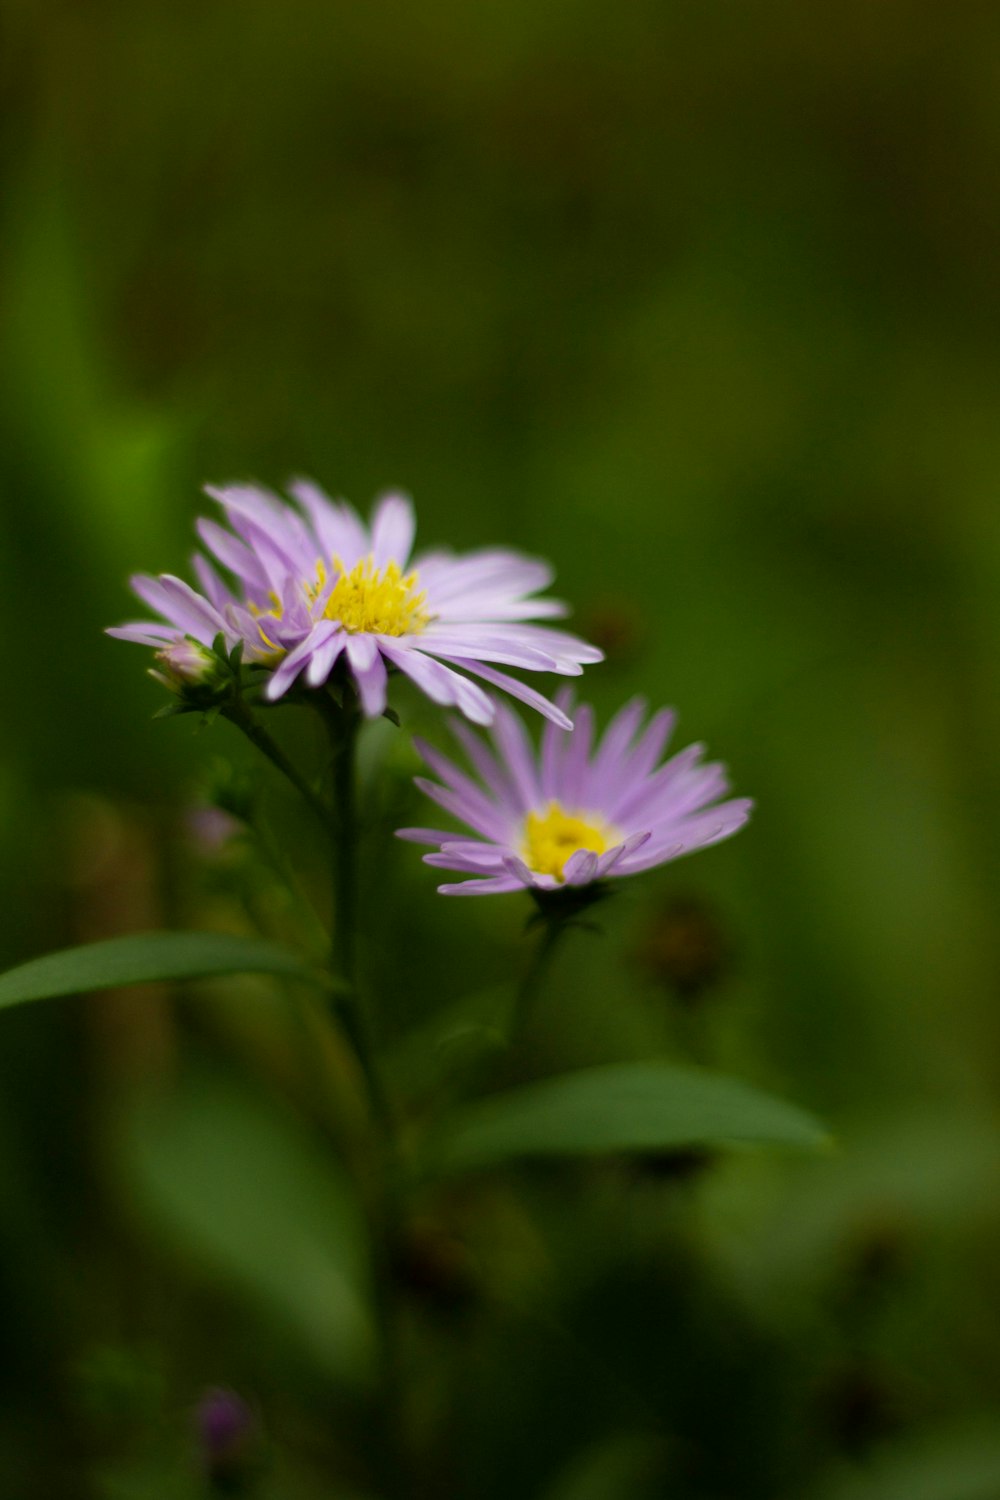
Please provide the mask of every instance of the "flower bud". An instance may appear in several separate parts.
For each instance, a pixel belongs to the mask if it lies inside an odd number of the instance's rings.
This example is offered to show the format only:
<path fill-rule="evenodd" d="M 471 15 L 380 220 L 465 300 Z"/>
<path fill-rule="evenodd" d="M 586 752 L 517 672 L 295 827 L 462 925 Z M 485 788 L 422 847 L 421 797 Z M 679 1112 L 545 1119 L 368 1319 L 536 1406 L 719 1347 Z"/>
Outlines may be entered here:
<path fill-rule="evenodd" d="M 154 654 L 161 670 L 151 669 L 152 676 L 179 696 L 186 696 L 192 691 L 213 690 L 221 685 L 225 675 L 218 657 L 208 648 L 188 637 L 179 637 Z"/>
<path fill-rule="evenodd" d="M 201 1464 L 213 1487 L 232 1490 L 254 1465 L 260 1445 L 259 1422 L 250 1407 L 235 1391 L 223 1388 L 209 1388 L 201 1398 L 195 1411 L 195 1427 Z"/>

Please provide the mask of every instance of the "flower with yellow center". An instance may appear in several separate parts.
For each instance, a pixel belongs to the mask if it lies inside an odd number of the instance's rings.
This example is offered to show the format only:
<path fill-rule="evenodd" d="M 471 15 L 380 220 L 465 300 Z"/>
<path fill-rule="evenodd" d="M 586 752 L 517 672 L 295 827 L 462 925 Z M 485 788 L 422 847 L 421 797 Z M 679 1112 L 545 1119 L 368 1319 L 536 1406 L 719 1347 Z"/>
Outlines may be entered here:
<path fill-rule="evenodd" d="M 597 815 L 567 812 L 553 799 L 544 812 L 529 812 L 525 820 L 522 853 L 526 866 L 539 874 L 553 876 L 559 883 L 563 882 L 565 864 L 580 849 L 600 855 L 619 842 L 621 836 Z"/>
<path fill-rule="evenodd" d="M 294 687 L 321 692 L 335 676 L 355 694 L 366 717 L 378 717 L 387 706 L 390 673 L 397 672 L 435 703 L 456 708 L 468 720 L 486 726 L 495 718 L 494 690 L 520 698 L 566 731 L 571 723 L 564 711 L 507 669 L 577 676 L 586 664 L 600 660 L 602 652 L 549 623 L 566 612 L 561 602 L 537 596 L 552 578 L 547 562 L 495 546 L 457 555 L 446 548 L 420 553 L 412 564 L 415 521 L 412 505 L 403 494 L 384 494 L 366 522 L 348 503 L 333 501 L 308 479 L 291 484 L 294 505 L 257 485 L 241 484 L 209 489 L 224 511 L 225 526 L 206 516 L 197 523 L 207 554 L 193 558 L 198 588 L 169 574 L 133 577 L 132 588 L 158 618 L 113 628 L 111 634 L 161 650 L 190 639 L 209 649 L 220 634 L 229 653 L 241 643 L 265 702 L 276 703 Z"/>
<path fill-rule="evenodd" d="M 464 827 L 459 833 L 424 826 L 397 830 L 399 837 L 433 847 L 424 857 L 426 864 L 466 877 L 438 886 L 444 894 L 485 895 L 530 890 L 537 899 L 553 892 L 564 913 L 580 909 L 583 888 L 644 871 L 729 837 L 747 821 L 753 804 L 746 798 L 729 798 L 724 766 L 703 762 L 703 746 L 692 745 L 660 763 L 675 719 L 671 710 L 655 712 L 646 724 L 646 704 L 640 698 L 625 704 L 598 741 L 591 707 L 579 704 L 571 731 L 547 723 L 540 747 L 534 747 L 517 715 L 499 703 L 488 744 L 457 721 L 453 728 L 467 755 L 474 776 L 425 741 L 415 740 L 416 748 L 438 780 L 419 776 L 415 785 Z M 562 693 L 557 702 L 567 712 L 572 706 L 571 695 Z"/>
<path fill-rule="evenodd" d="M 340 559 L 334 559 L 334 565 L 340 574 L 323 607 L 323 617 L 337 622 L 350 633 L 369 633 L 397 637 L 421 632 L 432 619 L 426 608 L 426 595 L 420 591 L 416 570 L 405 575 L 397 562 L 391 561 L 382 569 L 377 568 L 372 556 L 368 554 L 347 571 Z M 326 567 L 321 559 L 317 565 L 317 596 L 325 589 L 327 578 Z"/>

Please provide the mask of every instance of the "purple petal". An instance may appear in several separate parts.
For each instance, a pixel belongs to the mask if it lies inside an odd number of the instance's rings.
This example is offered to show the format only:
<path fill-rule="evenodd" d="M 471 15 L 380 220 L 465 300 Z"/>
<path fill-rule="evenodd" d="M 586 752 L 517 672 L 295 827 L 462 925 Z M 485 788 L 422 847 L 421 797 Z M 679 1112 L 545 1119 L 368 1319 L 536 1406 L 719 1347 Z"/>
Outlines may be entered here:
<path fill-rule="evenodd" d="M 448 831 L 416 827 L 409 827 L 396 830 L 395 837 L 407 841 L 439 846 L 455 838 L 455 834 Z"/>
<path fill-rule="evenodd" d="M 461 852 L 463 845 L 447 845 L 438 852 L 424 855 L 422 862 L 432 867 L 480 875 L 501 873 L 504 867 L 501 852 L 494 846 L 488 857 Z"/>
<path fill-rule="evenodd" d="M 646 845 L 651 840 L 651 833 L 647 831 L 634 834 L 599 857 L 596 878 L 600 879 L 614 871 L 621 861 L 625 860 L 630 855 Z"/>
<path fill-rule="evenodd" d="M 521 884 L 527 887 L 535 887 L 539 882 L 539 878 L 530 869 L 524 860 L 511 853 L 504 856 L 502 863 L 509 874 Z"/>
<path fill-rule="evenodd" d="M 437 889 L 439 893 L 449 895 L 487 895 L 512 893 L 523 888 L 520 882 L 508 875 L 481 879 L 473 879 L 463 882 L 439 885 Z"/>
<path fill-rule="evenodd" d="M 412 503 L 408 497 L 398 494 L 388 494 L 378 502 L 371 524 L 371 551 L 376 568 L 381 570 L 390 562 L 395 562 L 405 573 L 415 534 L 415 521 Z"/>
<path fill-rule="evenodd" d="M 651 775 L 636 783 L 629 780 L 622 786 L 613 806 L 605 803 L 608 816 L 619 825 L 625 825 L 634 817 L 642 816 L 660 800 L 673 785 L 690 772 L 704 754 L 705 748 L 703 744 L 693 744 L 672 757 L 668 762 Z"/>
<path fill-rule="evenodd" d="M 289 484 L 289 491 L 308 515 L 319 544 L 321 556 L 329 562 L 338 556 L 348 571 L 371 550 L 368 534 L 356 511 L 344 502 L 334 503 L 314 481 L 299 478 Z"/>
<path fill-rule="evenodd" d="M 413 741 L 414 747 L 427 764 L 446 786 L 455 792 L 474 803 L 481 802 L 496 806 L 478 785 L 442 753 L 429 744 L 419 736 L 415 736 Z M 518 808 L 509 806 L 504 809 L 497 807 L 497 812 L 504 810 L 516 817 Z"/>
<path fill-rule="evenodd" d="M 509 820 L 480 792 L 467 796 L 422 777 L 415 777 L 414 785 L 459 821 L 466 824 L 487 839 L 501 843 L 506 843 L 510 830 Z"/>
<path fill-rule="evenodd" d="M 283 555 L 287 564 L 296 571 L 310 568 L 314 561 L 315 540 L 300 514 L 273 492 L 259 485 L 245 484 L 230 484 L 222 486 L 206 486 L 206 492 L 223 507 L 230 525 L 255 549 L 259 538 L 263 537 L 274 551 Z"/>
<path fill-rule="evenodd" d="M 448 631 L 433 624 L 420 634 L 420 648 L 441 657 L 491 661 L 532 670 L 554 672 L 558 670 L 556 659 L 535 647 L 521 642 L 515 630 L 509 636 L 493 625 L 474 624 L 457 631 Z"/>
<path fill-rule="evenodd" d="M 422 584 L 434 597 L 435 604 L 457 601 L 466 595 L 473 604 L 477 594 L 481 598 L 495 593 L 510 599 L 538 591 L 552 582 L 553 570 L 547 562 L 503 549 L 486 549 L 465 554 L 460 558 L 445 552 L 426 554 L 414 559 Z"/>
<path fill-rule="evenodd" d="M 582 886 L 593 882 L 597 875 L 598 857 L 592 850 L 580 849 L 575 852 L 566 862 L 563 868 L 563 877 L 566 884 L 573 886 Z"/>
<path fill-rule="evenodd" d="M 482 679 L 535 709 L 545 717 L 565 730 L 572 729 L 572 722 L 558 705 L 550 701 L 534 689 L 505 674 L 480 662 L 456 657 L 450 659 Z"/>
<path fill-rule="evenodd" d="M 270 585 L 268 579 L 255 554 L 246 544 L 216 522 L 206 518 L 199 518 L 196 524 L 198 534 L 211 553 L 253 594 L 259 597 L 266 596 Z"/>
<path fill-rule="evenodd" d="M 503 864 L 504 857 L 507 852 L 502 845 L 474 840 L 465 840 L 450 838 L 441 845 L 440 853 L 449 857 L 462 858 L 481 871 L 487 871 Z"/>
<path fill-rule="evenodd" d="M 461 624 L 468 621 L 513 622 L 562 617 L 569 613 L 569 606 L 562 601 L 554 599 L 513 599 L 505 594 L 482 594 L 477 591 L 450 601 L 442 601 L 433 595 L 434 612 L 437 618 L 449 624 Z"/>
<path fill-rule="evenodd" d="M 382 713 L 386 705 L 387 685 L 387 671 L 376 641 L 373 637 L 361 634 L 347 636 L 346 649 L 352 673 L 358 688 L 363 711 L 368 718 L 376 717 Z"/>
<path fill-rule="evenodd" d="M 142 600 L 177 625 L 186 634 L 190 634 L 204 644 L 210 644 L 219 632 L 226 634 L 226 623 L 221 614 L 204 598 L 183 581 L 166 573 L 155 580 L 140 576 L 132 580 L 133 587 Z"/>
<path fill-rule="evenodd" d="M 603 651 L 564 631 L 553 630 L 549 627 L 528 624 L 519 626 L 518 631 L 524 643 L 553 656 L 558 664 L 556 670 L 565 675 L 578 675 L 583 665 L 597 663 L 605 660 Z"/>
<path fill-rule="evenodd" d="M 489 726 L 493 721 L 495 708 L 491 699 L 476 685 L 444 663 L 424 654 L 412 646 L 402 646 L 390 637 L 379 638 L 382 652 L 424 692 L 434 701 L 449 706 L 456 706 L 473 722 Z"/>
<path fill-rule="evenodd" d="M 501 759 L 509 772 L 515 789 L 520 811 L 524 813 L 541 803 L 541 795 L 533 749 L 520 719 L 506 704 L 498 703 L 492 733 Z"/>
<path fill-rule="evenodd" d="M 551 720 L 543 729 L 540 766 L 540 782 L 543 800 L 546 804 L 557 798 L 564 755 L 570 744 L 570 735 L 565 732 L 566 727 L 572 732 L 572 722 L 567 716 L 573 706 L 574 690 L 568 686 L 563 686 L 556 695 L 555 703 L 565 718 L 565 727 Z"/>
<path fill-rule="evenodd" d="M 194 553 L 191 558 L 191 563 L 202 591 L 213 607 L 221 612 L 233 601 L 233 596 L 224 584 L 213 566 L 200 553 Z"/>
<path fill-rule="evenodd" d="M 600 741 L 592 761 L 585 791 L 586 804 L 609 806 L 630 789 L 626 768 L 629 747 L 646 711 L 646 701 L 639 696 L 628 701 L 612 720 Z"/>
<path fill-rule="evenodd" d="M 642 851 L 628 860 L 628 873 L 640 871 L 726 839 L 746 824 L 754 805 L 751 798 L 735 799 L 685 820 L 672 830 L 664 830 L 663 835 L 656 835 Z"/>
<path fill-rule="evenodd" d="M 633 750 L 626 760 L 626 772 L 629 777 L 636 779 L 647 776 L 659 760 L 674 728 L 676 716 L 672 710 L 666 709 L 659 711 L 652 717 L 648 726 L 636 743 Z"/>
<path fill-rule="evenodd" d="M 337 659 L 344 649 L 346 642 L 345 633 L 337 627 L 336 622 L 323 620 L 316 626 L 311 638 L 311 655 L 306 672 L 306 684 L 312 688 L 318 688 L 326 682 Z"/>
<path fill-rule="evenodd" d="M 312 638 L 307 637 L 279 663 L 273 672 L 264 691 L 265 698 L 269 701 L 275 701 L 287 691 L 308 663 L 312 650 Z"/>
<path fill-rule="evenodd" d="M 564 752 L 561 773 L 557 793 L 557 797 L 567 809 L 581 806 L 586 787 L 590 748 L 593 734 L 593 710 L 589 704 L 581 704 L 577 711 L 568 747 Z"/>
<path fill-rule="evenodd" d="M 183 634 L 175 626 L 145 621 L 141 622 L 133 622 L 117 627 L 107 627 L 104 633 L 112 637 L 149 646 L 160 646 L 166 641 L 183 639 Z"/>
<path fill-rule="evenodd" d="M 497 802 L 510 810 L 514 816 L 519 812 L 515 789 L 506 770 L 477 735 L 462 721 L 454 718 L 449 721 L 449 729 L 462 746 L 469 760 L 479 774 L 484 784 L 492 793 Z"/>

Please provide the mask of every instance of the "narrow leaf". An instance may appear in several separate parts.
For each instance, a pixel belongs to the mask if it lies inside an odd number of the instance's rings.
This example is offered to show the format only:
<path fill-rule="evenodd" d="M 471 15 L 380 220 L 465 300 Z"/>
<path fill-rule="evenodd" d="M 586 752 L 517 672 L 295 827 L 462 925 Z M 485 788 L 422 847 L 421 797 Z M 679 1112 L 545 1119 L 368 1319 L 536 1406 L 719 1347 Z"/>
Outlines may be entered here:
<path fill-rule="evenodd" d="M 438 1124 L 424 1147 L 428 1171 L 445 1173 L 478 1169 L 521 1157 L 650 1151 L 716 1145 L 816 1147 L 827 1139 L 820 1123 L 794 1106 L 727 1076 L 689 1068 L 654 1063 L 606 1066 L 563 1075 L 482 1100 Z"/>
<path fill-rule="evenodd" d="M 891 1446 L 884 1446 L 861 1471 L 843 1465 L 832 1481 L 809 1493 L 814 1500 L 995 1500 L 1000 1493 L 1000 1443 L 994 1422 L 919 1433 Z"/>
<path fill-rule="evenodd" d="M 43 956 L 0 975 L 0 1008 L 42 999 L 158 980 L 185 980 L 241 973 L 270 973 L 316 984 L 320 977 L 294 951 L 257 938 L 202 932 L 156 932 L 120 937 Z"/>

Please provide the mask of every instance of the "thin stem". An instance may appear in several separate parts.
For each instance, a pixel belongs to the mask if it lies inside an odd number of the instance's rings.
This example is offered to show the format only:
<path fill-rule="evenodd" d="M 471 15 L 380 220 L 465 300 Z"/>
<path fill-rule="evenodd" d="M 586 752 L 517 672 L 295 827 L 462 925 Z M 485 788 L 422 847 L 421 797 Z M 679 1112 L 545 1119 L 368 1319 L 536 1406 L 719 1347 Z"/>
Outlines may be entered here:
<path fill-rule="evenodd" d="M 356 800 L 356 751 L 360 721 L 356 709 L 352 705 L 341 710 L 337 719 L 327 718 L 332 756 L 333 798 L 337 831 L 334 841 L 332 871 L 335 902 L 333 952 L 333 967 L 353 991 L 357 988 L 358 853 L 358 822 Z"/>
<path fill-rule="evenodd" d="M 382 1348 L 381 1391 L 375 1411 L 376 1440 L 386 1496 L 403 1498 L 411 1493 L 407 1482 L 398 1312 L 393 1284 L 393 1252 L 398 1233 L 399 1196 L 397 1144 L 393 1114 L 380 1075 L 359 991 L 358 972 L 359 823 L 357 806 L 356 755 L 361 716 L 350 688 L 345 686 L 342 706 L 326 693 L 316 694 L 315 702 L 326 728 L 330 746 L 333 798 L 331 869 L 334 904 L 331 969 L 343 982 L 332 994 L 333 1011 L 354 1051 L 365 1078 L 377 1132 L 376 1148 L 377 1168 L 370 1187 L 369 1210 L 372 1232 L 375 1308 Z"/>
<path fill-rule="evenodd" d="M 236 698 L 221 709 L 222 715 L 246 736 L 250 741 L 276 768 L 302 796 L 329 830 L 332 822 L 331 810 L 309 785 L 267 731 L 254 716 L 252 711 L 242 698 Z"/>
<path fill-rule="evenodd" d="M 565 931 L 570 924 L 568 918 L 557 910 L 548 909 L 541 912 L 542 934 L 524 974 L 516 994 L 508 1030 L 508 1046 L 514 1046 L 520 1040 L 533 1010 L 544 980 L 548 973 L 554 953 Z"/>
<path fill-rule="evenodd" d="M 256 808 L 247 816 L 247 828 L 267 866 L 292 899 L 296 913 L 304 927 L 308 928 L 307 942 L 313 957 L 320 966 L 324 963 L 328 944 L 327 932 L 308 894 L 271 834 L 270 829 Z"/>
<path fill-rule="evenodd" d="M 332 995 L 332 1008 L 354 1051 L 365 1077 L 373 1109 L 383 1124 L 387 1140 L 391 1137 L 389 1106 L 375 1061 L 368 1025 L 360 1002 L 357 967 L 359 869 L 358 865 L 359 839 L 356 782 L 356 748 L 362 718 L 349 689 L 345 689 L 344 706 L 339 706 L 327 693 L 318 693 L 314 700 L 326 727 L 330 746 L 333 794 L 332 822 L 328 825 L 331 836 L 331 873 L 334 904 L 330 969 L 340 980 Z"/>

